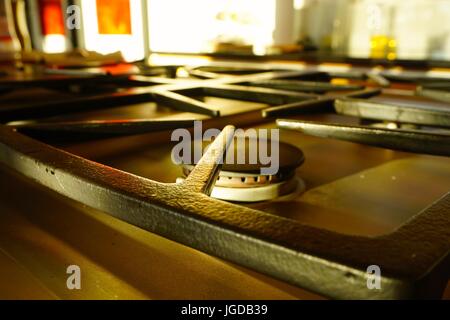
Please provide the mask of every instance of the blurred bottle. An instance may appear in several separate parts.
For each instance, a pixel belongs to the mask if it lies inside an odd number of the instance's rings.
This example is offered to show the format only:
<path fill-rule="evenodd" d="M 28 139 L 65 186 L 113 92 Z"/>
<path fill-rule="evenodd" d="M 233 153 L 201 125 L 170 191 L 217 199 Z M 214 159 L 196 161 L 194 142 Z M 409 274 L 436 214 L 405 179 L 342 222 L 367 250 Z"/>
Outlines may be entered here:
<path fill-rule="evenodd" d="M 10 19 L 11 31 L 11 35 L 18 44 L 19 42 L 20 50 L 23 52 L 32 50 L 32 43 L 27 20 L 26 4 L 25 0 L 6 0 L 6 6 L 7 6 Z"/>
<path fill-rule="evenodd" d="M 394 8 L 393 6 L 387 3 L 380 3 L 374 1 L 373 3 L 368 3 L 366 7 L 367 17 L 367 27 L 369 31 L 370 39 L 370 58 L 377 59 L 383 59 L 394 60 L 396 57 L 396 48 L 397 44 L 396 41 L 392 35 Z"/>
<path fill-rule="evenodd" d="M 70 46 L 66 33 L 64 21 L 64 0 L 5 0 L 5 7 L 11 22 L 11 36 L 20 44 L 19 46 L 22 53 L 28 53 L 33 51 L 49 53 L 54 53 L 65 52 Z"/>
<path fill-rule="evenodd" d="M 14 24 L 13 14 L 12 10 L 11 1 L 10 0 L 0 2 L 0 53 L 11 53 L 15 52 L 20 51 L 20 43 L 15 33 Z"/>
<path fill-rule="evenodd" d="M 348 16 L 351 11 L 351 6 L 349 1 L 345 0 L 336 0 L 335 15 L 334 15 L 332 36 L 331 37 L 331 48 L 334 54 L 344 56 L 348 54 L 348 49 L 349 35 L 351 31 L 351 20 Z"/>

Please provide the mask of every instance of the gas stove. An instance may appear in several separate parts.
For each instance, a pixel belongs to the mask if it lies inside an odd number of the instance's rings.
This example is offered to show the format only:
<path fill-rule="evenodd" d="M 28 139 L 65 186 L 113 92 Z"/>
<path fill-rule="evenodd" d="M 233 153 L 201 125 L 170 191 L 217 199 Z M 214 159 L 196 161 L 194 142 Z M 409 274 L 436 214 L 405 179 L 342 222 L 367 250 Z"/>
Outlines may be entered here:
<path fill-rule="evenodd" d="M 14 287 L 13 294 L 26 296 L 33 287 L 45 297 L 82 298 L 151 298 L 349 298 L 364 299 L 441 298 L 448 281 L 450 238 L 450 142 L 449 75 L 406 70 L 284 63 L 210 62 L 204 65 L 129 66 L 121 69 L 39 69 L 30 73 L 7 70 L 0 76 L 0 159 L 2 175 L 2 233 L 0 244 L 5 261 L 18 266 L 15 272 L 31 281 Z M 65 264 L 79 264 L 86 275 L 86 288 L 78 292 L 65 290 Z M 189 161 L 174 162 L 175 131 L 190 136 Z M 240 155 L 247 159 L 264 148 L 266 158 L 273 154 L 276 145 L 277 171 L 263 173 L 263 161 L 237 162 Z M 245 133 L 242 145 L 236 142 L 237 132 Z M 203 151 L 194 160 L 196 142 Z M 264 133 L 265 145 L 258 142 Z M 207 131 L 216 133 L 205 139 Z M 224 161 L 231 153 L 233 161 Z"/>

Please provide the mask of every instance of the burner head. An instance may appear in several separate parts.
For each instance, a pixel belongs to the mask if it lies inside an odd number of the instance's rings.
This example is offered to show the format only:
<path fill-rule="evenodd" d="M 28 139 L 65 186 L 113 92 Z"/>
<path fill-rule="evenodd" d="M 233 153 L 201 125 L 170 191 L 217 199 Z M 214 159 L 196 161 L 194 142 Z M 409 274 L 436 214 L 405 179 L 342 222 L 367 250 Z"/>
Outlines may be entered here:
<path fill-rule="evenodd" d="M 279 171 L 280 173 L 291 171 L 300 166 L 304 161 L 304 155 L 302 151 L 295 146 L 279 141 L 278 144 L 278 150 L 272 150 L 272 140 L 268 139 L 260 139 L 252 137 L 239 138 L 235 136 L 233 142 L 227 151 L 227 155 L 231 153 L 234 155 L 230 158 L 227 156 L 222 167 L 222 171 L 237 172 L 242 172 L 259 174 L 262 168 L 268 167 L 268 164 L 262 163 L 259 154 L 260 150 L 263 150 L 266 156 L 274 158 L 274 152 L 279 152 L 277 157 Z M 195 141 L 191 145 L 191 158 L 189 164 L 196 163 L 193 158 L 195 153 L 195 148 L 197 147 L 204 151 L 209 146 L 210 142 L 200 141 Z M 243 164 L 240 160 L 244 159 Z"/>
<path fill-rule="evenodd" d="M 218 177 L 213 190 L 211 196 L 219 199 L 238 202 L 254 202 L 270 200 L 298 191 L 303 188 L 303 184 L 300 179 L 295 176 L 295 169 L 301 165 L 304 161 L 304 155 L 301 150 L 287 143 L 279 142 L 278 150 L 279 158 L 275 159 L 279 162 L 279 169 L 276 174 L 268 175 L 261 174 L 261 169 L 270 165 L 261 163 L 259 156 L 250 164 L 250 153 L 259 153 L 259 148 L 265 148 L 262 150 L 267 150 L 267 155 L 272 157 L 271 140 L 260 140 L 253 138 L 246 138 L 240 142 L 235 138 L 227 153 L 234 152 L 234 155 L 230 161 L 225 160 Z M 194 166 L 190 164 L 183 164 L 182 166 L 184 177 L 188 176 Z M 238 159 L 238 155 L 245 155 L 245 162 L 241 163 Z M 192 144 L 191 154 L 194 154 L 195 145 Z M 203 143 L 204 149 L 210 143 Z"/>

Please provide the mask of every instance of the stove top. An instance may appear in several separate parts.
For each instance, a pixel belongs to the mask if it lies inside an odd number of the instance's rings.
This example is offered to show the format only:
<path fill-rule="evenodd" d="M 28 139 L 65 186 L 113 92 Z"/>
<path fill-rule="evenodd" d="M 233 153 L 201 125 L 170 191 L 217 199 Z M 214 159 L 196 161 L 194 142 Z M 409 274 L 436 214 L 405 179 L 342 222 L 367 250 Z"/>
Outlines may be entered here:
<path fill-rule="evenodd" d="M 148 252 L 148 238 L 155 234 L 244 267 L 246 275 L 256 271 L 265 275 L 260 283 L 244 280 L 248 285 L 266 292 L 289 292 L 292 297 L 301 297 L 298 287 L 328 298 L 418 298 L 441 297 L 448 281 L 450 238 L 450 148 L 449 78 L 417 72 L 295 65 L 217 62 L 198 66 L 170 65 L 153 67 L 133 66 L 119 73 L 101 70 L 41 70 L 26 74 L 8 70 L 0 78 L 0 160 L 5 178 L 2 188 L 7 208 L 27 212 L 26 218 L 78 250 L 106 267 L 116 258 L 116 273 L 144 292 L 142 279 L 155 278 L 145 273 L 146 265 L 137 266 L 138 262 L 148 263 L 154 253 Z M 261 163 L 220 163 L 229 153 L 251 155 L 251 139 L 240 146 L 233 145 L 236 129 L 279 133 L 279 172 L 260 174 Z M 68 296 L 49 276 L 51 261 L 36 247 L 35 260 L 29 257 L 17 238 L 14 219 L 5 214 L 5 235 L 0 243 L 7 255 L 31 269 L 33 274 L 45 273 L 44 286 L 60 296 Z M 179 129 L 195 137 L 199 124 L 200 138 L 206 131 L 216 129 L 218 135 L 197 162 L 181 164 L 173 162 L 174 132 Z M 123 228 L 139 227 L 117 241 L 122 249 L 107 249 L 113 254 L 99 253 L 113 236 L 119 220 L 124 221 Z M 65 204 L 85 210 L 97 210 L 117 218 L 99 222 L 103 219 L 61 208 Z M 367 271 L 375 266 L 381 271 L 381 289 L 368 287 L 372 275 Z M 170 245 L 152 245 L 153 250 L 171 253 Z M 33 213 L 33 204 L 22 200 L 28 197 L 46 212 Z M 182 264 L 189 270 L 201 270 L 195 262 Z M 138 233 L 147 240 L 130 241 Z M 14 187 L 16 180 L 31 186 Z M 91 296 L 101 295 L 101 290 L 91 290 Z M 141 256 L 137 257 L 126 250 L 136 250 Z"/>

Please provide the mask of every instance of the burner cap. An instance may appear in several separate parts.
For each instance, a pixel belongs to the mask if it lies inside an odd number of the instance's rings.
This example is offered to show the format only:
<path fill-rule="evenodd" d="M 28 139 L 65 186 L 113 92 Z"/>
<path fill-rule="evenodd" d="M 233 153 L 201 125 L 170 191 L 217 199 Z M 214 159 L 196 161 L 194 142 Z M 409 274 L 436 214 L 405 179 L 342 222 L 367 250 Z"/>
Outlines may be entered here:
<path fill-rule="evenodd" d="M 271 141 L 258 141 L 258 139 L 245 138 L 245 143 L 238 143 L 236 137 L 233 144 L 227 152 L 234 152 L 233 163 L 224 162 L 212 192 L 211 196 L 223 200 L 239 202 L 254 202 L 271 200 L 283 196 L 296 192 L 301 192 L 304 188 L 304 184 L 295 174 L 295 169 L 304 162 L 304 156 L 301 150 L 287 143 L 279 142 L 279 169 L 277 173 L 273 175 L 261 175 L 260 169 L 269 166 L 261 164 L 260 160 L 253 164 L 249 164 L 249 151 L 258 153 L 257 146 L 267 148 L 267 154 L 271 156 Z M 194 166 L 189 164 L 183 164 L 183 176 L 188 176 Z M 237 164 L 237 154 L 245 153 L 246 164 Z M 194 155 L 194 144 L 190 153 Z M 204 148 L 210 143 L 203 143 Z"/>
<path fill-rule="evenodd" d="M 263 148 L 263 150 L 267 150 L 266 155 L 270 157 L 272 155 L 271 144 L 271 140 L 252 138 L 239 139 L 235 137 L 232 146 L 228 149 L 227 153 L 234 152 L 233 160 L 231 163 L 225 160 L 222 166 L 222 171 L 235 172 L 255 173 L 259 174 L 261 169 L 271 164 L 261 164 L 259 156 L 259 148 Z M 292 145 L 279 141 L 279 172 L 288 172 L 300 166 L 304 161 L 304 155 L 302 151 L 296 147 Z M 256 163 L 249 163 L 250 156 L 250 152 L 256 153 Z M 237 163 L 239 158 L 238 155 L 242 158 L 245 154 L 245 164 Z M 193 158 L 194 153 L 195 143 L 191 143 L 191 154 Z M 202 143 L 203 151 L 211 142 L 203 142 Z M 190 164 L 194 163 L 192 157 Z"/>

